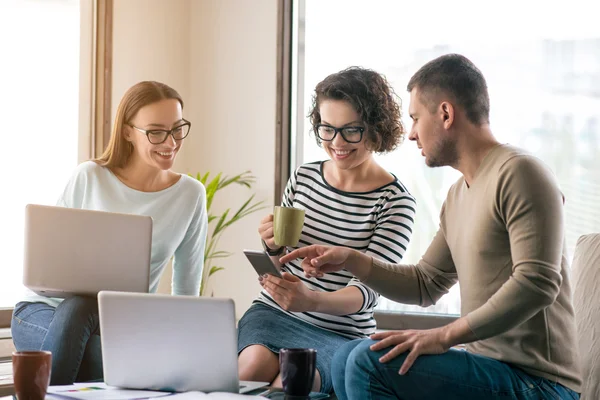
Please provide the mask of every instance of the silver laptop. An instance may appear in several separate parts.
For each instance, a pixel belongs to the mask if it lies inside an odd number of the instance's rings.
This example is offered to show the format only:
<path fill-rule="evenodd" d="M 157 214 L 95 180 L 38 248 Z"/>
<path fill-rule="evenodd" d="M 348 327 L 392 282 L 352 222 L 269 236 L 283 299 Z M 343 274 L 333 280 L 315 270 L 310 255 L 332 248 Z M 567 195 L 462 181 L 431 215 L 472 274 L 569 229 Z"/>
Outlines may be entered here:
<path fill-rule="evenodd" d="M 174 296 L 159 294 L 147 294 L 101 291 L 98 296 L 104 379 L 107 385 L 125 388 L 184 392 L 188 391 L 245 393 L 270 384 L 266 382 L 238 381 L 237 342 L 234 302 L 230 299 L 219 299 L 189 296 Z"/>
<path fill-rule="evenodd" d="M 23 281 L 25 286 L 42 296 L 55 297 L 68 297 L 74 295 L 95 295 L 101 290 L 109 290 L 139 292 L 148 292 L 150 267 L 152 236 L 152 219 L 148 216 L 143 216 L 30 204 L 26 206 Z"/>

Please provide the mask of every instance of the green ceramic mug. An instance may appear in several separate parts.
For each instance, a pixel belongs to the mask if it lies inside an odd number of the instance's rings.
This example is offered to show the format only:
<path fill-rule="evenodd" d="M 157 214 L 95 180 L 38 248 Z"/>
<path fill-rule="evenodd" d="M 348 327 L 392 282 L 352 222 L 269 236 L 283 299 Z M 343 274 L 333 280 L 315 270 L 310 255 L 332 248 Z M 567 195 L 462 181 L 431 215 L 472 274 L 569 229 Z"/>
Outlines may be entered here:
<path fill-rule="evenodd" d="M 293 247 L 297 246 L 302 230 L 304 221 L 305 211 L 299 208 L 275 206 L 274 211 L 273 224 L 275 245 L 280 246 L 289 246 Z"/>

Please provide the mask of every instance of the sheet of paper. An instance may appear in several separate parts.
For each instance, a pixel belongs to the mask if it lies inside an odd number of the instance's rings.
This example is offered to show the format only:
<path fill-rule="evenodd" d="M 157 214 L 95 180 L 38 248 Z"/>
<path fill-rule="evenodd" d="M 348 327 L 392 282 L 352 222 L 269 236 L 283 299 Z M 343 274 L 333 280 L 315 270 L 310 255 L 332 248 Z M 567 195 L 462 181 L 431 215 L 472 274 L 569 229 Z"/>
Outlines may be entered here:
<path fill-rule="evenodd" d="M 264 400 L 264 397 L 221 392 L 205 393 L 192 391 L 192 392 L 179 393 L 171 395 L 168 400 L 243 400 L 253 400 L 251 399 L 260 400 Z"/>
<path fill-rule="evenodd" d="M 74 399 L 83 400 L 136 400 L 162 398 L 165 400 L 203 400 L 264 400 L 264 397 L 244 395 L 232 393 L 216 392 L 208 394 L 196 391 L 181 393 L 121 389 L 109 386 L 104 383 L 89 383 L 83 384 L 79 384 L 60 386 L 49 386 L 48 391 L 47 400 L 70 400 Z"/>
<path fill-rule="evenodd" d="M 90 400 L 127 400 L 148 399 L 162 397 L 172 396 L 174 393 L 166 392 L 121 389 L 108 386 L 103 383 L 86 383 L 84 384 L 79 384 L 60 386 L 50 386 L 48 389 L 48 397 L 52 398 Z"/>

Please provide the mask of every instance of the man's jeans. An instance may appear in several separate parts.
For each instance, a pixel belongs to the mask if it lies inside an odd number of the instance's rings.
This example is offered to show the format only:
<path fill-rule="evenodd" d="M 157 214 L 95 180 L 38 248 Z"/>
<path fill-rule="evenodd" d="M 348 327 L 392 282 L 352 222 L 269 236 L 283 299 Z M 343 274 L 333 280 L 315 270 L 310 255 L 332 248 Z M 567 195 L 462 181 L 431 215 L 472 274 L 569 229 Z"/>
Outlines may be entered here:
<path fill-rule="evenodd" d="M 51 385 L 55 385 L 102 379 L 102 359 L 99 335 L 98 301 L 92 297 L 75 297 L 66 299 L 55 308 L 44 303 L 38 302 L 33 303 L 25 302 L 18 303 L 14 310 L 11 325 L 13 341 L 18 351 L 33 350 L 46 350 L 52 353 Z"/>
<path fill-rule="evenodd" d="M 458 350 L 452 350 L 440 355 L 421 355 L 405 375 L 399 375 L 400 368 L 405 359 L 407 352 L 383 365 L 378 359 L 389 350 L 371 351 L 368 347 L 376 342 L 369 339 L 359 339 L 347 343 L 337 351 L 332 364 L 333 383 L 336 395 L 340 400 L 353 399 L 367 400 L 374 399 L 400 399 L 405 400 L 428 399 L 460 400 L 481 399 L 524 399 L 528 400 L 565 399 L 579 399 L 579 395 L 566 387 L 542 378 L 533 376 L 500 361 Z"/>

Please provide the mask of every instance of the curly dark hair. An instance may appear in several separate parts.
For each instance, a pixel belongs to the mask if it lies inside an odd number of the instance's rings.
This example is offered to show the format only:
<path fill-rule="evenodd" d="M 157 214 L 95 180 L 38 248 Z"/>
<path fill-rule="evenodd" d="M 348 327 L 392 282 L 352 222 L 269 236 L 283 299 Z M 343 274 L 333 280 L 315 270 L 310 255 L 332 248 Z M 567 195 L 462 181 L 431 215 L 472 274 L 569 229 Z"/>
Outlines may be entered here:
<path fill-rule="evenodd" d="M 316 126 L 321 123 L 320 104 L 322 100 L 344 100 L 350 103 L 359 115 L 366 127 L 366 144 L 368 149 L 377 153 L 384 153 L 392 151 L 401 143 L 406 132 L 401 120 L 401 101 L 384 76 L 372 70 L 354 66 L 328 76 L 316 86 L 312 101 L 312 106 L 308 116 L 311 121 L 317 144 L 321 146 L 321 140 L 317 137 Z"/>

